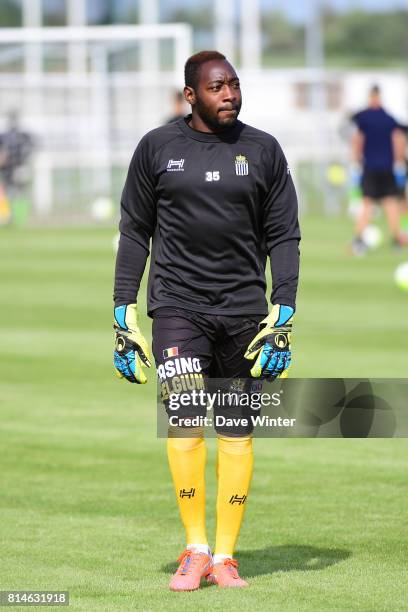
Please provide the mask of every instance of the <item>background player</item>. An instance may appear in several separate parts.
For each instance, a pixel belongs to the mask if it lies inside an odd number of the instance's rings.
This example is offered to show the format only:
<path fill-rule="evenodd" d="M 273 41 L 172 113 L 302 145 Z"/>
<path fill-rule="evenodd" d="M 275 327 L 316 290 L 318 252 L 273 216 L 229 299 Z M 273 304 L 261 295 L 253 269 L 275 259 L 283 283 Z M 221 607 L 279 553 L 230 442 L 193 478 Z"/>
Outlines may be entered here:
<path fill-rule="evenodd" d="M 115 323 L 117 334 L 114 362 L 119 374 L 132 382 L 147 382 L 142 366 L 150 366 L 149 348 L 138 327 L 136 298 L 149 251 L 149 240 L 153 237 L 149 281 L 148 313 L 153 319 L 153 352 L 162 389 L 171 390 L 175 379 L 191 382 L 189 367 L 193 367 L 194 379 L 201 385 L 205 377 L 225 378 L 276 377 L 285 373 L 290 363 L 290 333 L 298 280 L 300 236 L 297 215 L 297 199 L 287 162 L 279 145 L 273 137 L 238 121 L 241 104 L 240 84 L 235 70 L 219 52 L 202 52 L 189 58 L 185 67 L 185 96 L 192 109 L 191 115 L 148 133 L 140 142 L 131 163 L 121 202 L 120 242 L 117 256 L 115 286 Z M 178 428 L 169 430 L 168 457 L 187 541 L 178 569 L 170 584 L 172 590 L 195 590 L 203 576 L 222 587 L 247 586 L 239 576 L 233 555 L 251 482 L 253 460 L 251 424 L 234 428 L 218 427 L 218 485 L 216 542 L 214 559 L 209 549 L 205 525 L 205 472 L 206 450 L 201 431 L 183 428 L 182 419 L 201 411 L 190 404 L 179 416 Z M 265 267 L 267 254 L 271 261 L 273 284 L 271 314 L 267 314 Z"/>
<path fill-rule="evenodd" d="M 167 123 L 172 123 L 185 116 L 186 112 L 186 104 L 183 92 L 179 90 L 174 90 L 172 97 L 172 105 L 173 109 L 171 117 L 167 119 Z"/>
<path fill-rule="evenodd" d="M 355 114 L 352 118 L 358 129 L 354 132 L 351 142 L 354 180 L 361 183 L 363 195 L 363 205 L 357 219 L 356 226 L 356 235 L 352 243 L 352 253 L 359 255 L 364 253 L 367 248 L 362 238 L 362 233 L 370 222 L 373 211 L 373 205 L 376 200 L 382 202 L 387 221 L 394 245 L 398 247 L 404 243 L 404 238 L 401 234 L 399 225 L 400 211 L 398 196 L 405 185 L 406 177 L 405 150 L 405 136 L 397 121 L 382 108 L 379 86 L 374 85 L 370 91 L 368 108 Z"/>
<path fill-rule="evenodd" d="M 21 129 L 19 117 L 17 112 L 13 111 L 9 113 L 7 130 L 0 135 L 0 154 L 1 176 L 7 192 L 10 197 L 19 192 L 24 186 L 29 178 L 28 165 L 29 159 L 34 147 L 32 135 Z"/>

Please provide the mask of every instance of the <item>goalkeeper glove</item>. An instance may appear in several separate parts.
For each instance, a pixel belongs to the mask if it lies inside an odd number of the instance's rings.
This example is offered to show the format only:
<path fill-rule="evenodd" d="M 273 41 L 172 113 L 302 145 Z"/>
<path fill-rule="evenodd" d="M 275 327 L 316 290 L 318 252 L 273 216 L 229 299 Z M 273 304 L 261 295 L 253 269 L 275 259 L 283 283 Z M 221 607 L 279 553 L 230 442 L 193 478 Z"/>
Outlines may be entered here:
<path fill-rule="evenodd" d="M 290 340 L 294 309 L 289 306 L 275 304 L 271 312 L 264 320 L 259 323 L 259 332 L 248 347 L 244 357 L 249 360 L 256 359 L 254 364 L 250 372 L 252 377 L 273 380 L 278 377 L 286 378 L 288 369 L 291 361 Z"/>
<path fill-rule="evenodd" d="M 148 345 L 139 328 L 137 322 L 137 304 L 117 306 L 114 310 L 114 328 L 116 332 L 116 338 L 114 356 L 114 364 L 117 376 L 121 378 L 125 377 L 129 382 L 143 384 L 148 381 L 142 369 L 143 366 L 151 367 L 150 354 Z"/>

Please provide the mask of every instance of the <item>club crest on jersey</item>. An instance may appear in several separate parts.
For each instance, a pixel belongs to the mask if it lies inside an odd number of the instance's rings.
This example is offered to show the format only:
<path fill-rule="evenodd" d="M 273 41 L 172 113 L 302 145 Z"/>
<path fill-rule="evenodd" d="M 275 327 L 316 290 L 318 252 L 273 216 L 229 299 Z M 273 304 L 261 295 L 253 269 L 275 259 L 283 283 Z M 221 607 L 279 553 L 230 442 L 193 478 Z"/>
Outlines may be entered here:
<path fill-rule="evenodd" d="M 176 160 L 171 159 L 168 161 L 167 168 L 167 172 L 183 172 L 184 170 L 184 163 L 185 159 L 181 158 L 182 159 Z"/>
<path fill-rule="evenodd" d="M 235 158 L 235 169 L 236 175 L 241 176 L 245 176 L 249 174 L 249 167 L 247 159 L 244 155 L 237 155 Z"/>

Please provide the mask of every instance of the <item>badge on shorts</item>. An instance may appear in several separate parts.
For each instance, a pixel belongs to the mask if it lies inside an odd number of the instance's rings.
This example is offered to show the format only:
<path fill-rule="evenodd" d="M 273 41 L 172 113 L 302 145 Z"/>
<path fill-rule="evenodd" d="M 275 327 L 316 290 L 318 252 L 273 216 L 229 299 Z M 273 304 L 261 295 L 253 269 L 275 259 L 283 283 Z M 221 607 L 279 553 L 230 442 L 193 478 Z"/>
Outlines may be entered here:
<path fill-rule="evenodd" d="M 179 353 L 178 348 L 179 347 L 172 347 L 163 350 L 163 358 L 166 359 L 172 357 L 178 356 Z"/>
<path fill-rule="evenodd" d="M 250 393 L 258 393 L 262 391 L 263 383 L 263 381 L 262 380 L 251 382 Z"/>

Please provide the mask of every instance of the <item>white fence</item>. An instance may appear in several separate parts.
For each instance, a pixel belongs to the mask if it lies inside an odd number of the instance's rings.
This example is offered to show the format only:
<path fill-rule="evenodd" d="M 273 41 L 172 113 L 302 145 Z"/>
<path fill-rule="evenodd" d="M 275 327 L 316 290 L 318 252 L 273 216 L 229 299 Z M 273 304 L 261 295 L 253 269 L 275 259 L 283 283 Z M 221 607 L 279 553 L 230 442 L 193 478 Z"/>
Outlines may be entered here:
<path fill-rule="evenodd" d="M 192 50 L 191 28 L 183 24 L 169 24 L 161 26 L 117 26 L 2 30 L 0 49 L 0 132 L 5 128 L 5 116 L 11 108 L 21 113 L 23 127 L 34 135 L 37 147 L 32 159 L 32 179 L 29 193 L 37 217 L 79 220 L 87 218 L 96 199 L 106 196 L 117 202 L 131 155 L 140 137 L 150 129 L 159 125 L 172 115 L 172 93 L 183 86 L 183 65 Z M 275 135 L 283 145 L 296 180 L 300 180 L 302 164 L 320 166 L 334 162 L 347 163 L 348 151 L 346 116 L 364 106 L 368 89 L 374 82 L 383 87 L 385 105 L 401 122 L 407 122 L 408 108 L 408 80 L 406 74 L 397 72 L 351 72 L 294 69 L 286 70 L 241 71 L 243 96 L 242 120 Z M 47 69 L 47 57 L 63 62 L 65 49 L 54 45 L 74 42 L 84 45 L 83 70 L 71 72 L 68 63 L 54 71 Z M 7 64 L 24 57 L 24 45 L 43 45 L 41 71 L 25 73 L 23 61 L 20 72 L 6 72 Z M 141 47 L 147 40 L 159 46 L 159 65 L 154 69 L 142 65 Z M 313 173 L 314 180 L 320 182 L 322 174 L 318 171 Z"/>

